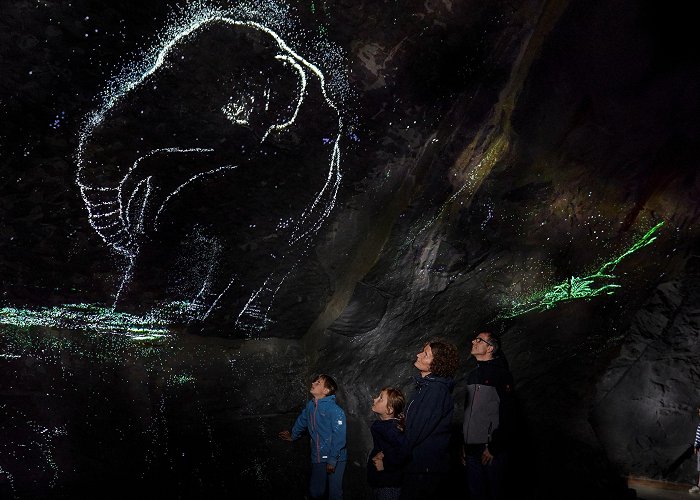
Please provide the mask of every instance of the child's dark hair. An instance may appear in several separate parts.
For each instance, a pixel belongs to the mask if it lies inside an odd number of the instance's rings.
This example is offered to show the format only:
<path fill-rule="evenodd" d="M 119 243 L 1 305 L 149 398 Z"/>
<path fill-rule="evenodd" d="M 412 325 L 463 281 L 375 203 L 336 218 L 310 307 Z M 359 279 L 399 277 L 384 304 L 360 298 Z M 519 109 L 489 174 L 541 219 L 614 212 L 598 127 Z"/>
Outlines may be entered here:
<path fill-rule="evenodd" d="M 395 418 L 397 419 L 397 428 L 403 432 L 405 427 L 405 417 L 404 413 L 406 402 L 405 397 L 401 390 L 388 386 L 381 389 L 381 393 L 386 391 L 387 401 L 387 408 L 391 408 Z"/>
<path fill-rule="evenodd" d="M 328 389 L 328 395 L 334 395 L 336 392 L 338 387 L 334 379 L 330 376 L 326 374 L 320 374 L 313 380 L 322 380 L 326 389 Z"/>

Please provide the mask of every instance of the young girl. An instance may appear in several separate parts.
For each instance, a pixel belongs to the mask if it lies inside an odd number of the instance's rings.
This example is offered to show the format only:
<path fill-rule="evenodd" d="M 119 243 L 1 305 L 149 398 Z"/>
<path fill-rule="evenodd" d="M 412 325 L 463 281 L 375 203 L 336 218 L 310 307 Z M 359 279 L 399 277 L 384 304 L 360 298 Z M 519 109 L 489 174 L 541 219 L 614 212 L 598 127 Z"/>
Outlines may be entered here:
<path fill-rule="evenodd" d="M 400 390 L 390 387 L 384 387 L 373 401 L 372 410 L 378 417 L 371 426 L 371 432 L 373 440 L 373 448 L 369 455 L 367 466 L 367 475 L 368 483 L 372 489 L 372 500 L 398 500 L 400 496 L 403 466 L 406 461 L 408 454 L 407 442 L 403 430 L 403 413 L 405 405 L 405 397 Z"/>

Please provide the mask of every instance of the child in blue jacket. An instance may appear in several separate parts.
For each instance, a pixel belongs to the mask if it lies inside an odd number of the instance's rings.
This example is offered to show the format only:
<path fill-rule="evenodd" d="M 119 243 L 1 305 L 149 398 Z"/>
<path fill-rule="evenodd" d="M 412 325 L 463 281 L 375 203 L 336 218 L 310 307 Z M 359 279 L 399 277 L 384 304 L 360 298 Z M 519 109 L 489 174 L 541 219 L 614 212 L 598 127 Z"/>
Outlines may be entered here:
<path fill-rule="evenodd" d="M 309 401 L 296 420 L 291 432 L 286 430 L 279 433 L 279 437 L 287 441 L 292 441 L 301 437 L 304 432 L 308 432 L 310 436 L 311 452 L 311 475 L 309 488 L 311 497 L 315 499 L 322 498 L 328 488 L 328 500 L 343 500 L 342 483 L 347 460 L 346 439 L 346 420 L 344 411 L 336 402 L 335 393 L 337 389 L 337 384 L 329 375 L 321 374 L 312 382 L 310 390 L 313 399 Z"/>

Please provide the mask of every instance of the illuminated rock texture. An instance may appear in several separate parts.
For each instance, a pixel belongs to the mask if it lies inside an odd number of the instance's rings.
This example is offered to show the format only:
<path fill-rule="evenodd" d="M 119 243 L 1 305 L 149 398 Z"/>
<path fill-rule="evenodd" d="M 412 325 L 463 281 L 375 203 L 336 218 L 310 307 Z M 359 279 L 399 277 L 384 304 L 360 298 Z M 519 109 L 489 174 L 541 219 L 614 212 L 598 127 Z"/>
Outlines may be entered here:
<path fill-rule="evenodd" d="M 233 498 L 248 489 L 263 498 L 304 499 L 309 442 L 281 442 L 276 433 L 290 427 L 306 400 L 312 373 L 329 372 L 339 383 L 338 399 L 348 415 L 347 499 L 368 498 L 364 468 L 370 447 L 371 397 L 389 383 L 410 391 L 414 357 L 426 340 L 440 335 L 458 344 L 462 361 L 455 392 L 454 487 L 463 488 L 458 443 L 471 337 L 486 329 L 500 334 L 516 381 L 520 428 L 514 451 L 517 490 L 522 498 L 633 499 L 625 475 L 690 482 L 696 479 L 693 460 L 678 461 L 694 435 L 698 402 L 699 202 L 700 69 L 690 16 L 675 8 L 650 2 L 409 0 L 279 2 L 124 2 L 7 0 L 0 5 L 0 291 L 0 499 L 136 498 L 149 494 L 169 498 Z"/>

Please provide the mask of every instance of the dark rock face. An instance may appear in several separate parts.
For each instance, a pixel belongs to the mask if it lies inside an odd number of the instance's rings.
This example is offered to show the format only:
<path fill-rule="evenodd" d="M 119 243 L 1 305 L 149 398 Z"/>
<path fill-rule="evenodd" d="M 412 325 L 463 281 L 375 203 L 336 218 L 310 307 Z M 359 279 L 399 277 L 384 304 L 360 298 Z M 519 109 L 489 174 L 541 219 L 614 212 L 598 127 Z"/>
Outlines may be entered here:
<path fill-rule="evenodd" d="M 697 424 L 697 369 L 696 364 L 698 345 L 696 340 L 698 299 L 694 284 L 697 279 L 697 258 L 692 259 L 686 276 L 680 281 L 662 283 L 648 302 L 639 311 L 631 324 L 620 353 L 599 383 L 593 415 L 594 427 L 611 460 L 642 475 L 679 481 L 684 481 L 696 473 L 694 460 L 674 463 L 692 443 L 694 436 L 692 430 Z M 635 439 L 630 439 L 629 422 L 634 422 Z"/>
<path fill-rule="evenodd" d="M 484 329 L 498 333 L 515 378 L 519 420 L 513 481 L 524 498 L 631 498 L 623 476 L 630 474 L 686 482 L 696 479 L 692 460 L 675 461 L 690 444 L 697 422 L 698 198 L 699 74 L 689 17 L 654 3 L 407 1 L 240 4 L 108 3 L 77 1 L 66 3 L 5 2 L 1 7 L 0 152 L 3 168 L 0 222 L 2 297 L 0 323 L 0 496 L 10 498 L 122 497 L 144 492 L 180 498 L 223 497 L 251 489 L 265 498 L 304 498 L 309 441 L 282 442 L 276 432 L 290 427 L 307 398 L 311 374 L 329 373 L 340 383 L 338 398 L 348 415 L 347 498 L 368 498 L 364 467 L 370 447 L 371 398 L 385 384 L 411 391 L 414 357 L 425 341 L 438 335 L 458 344 L 463 365 L 456 379 L 452 484 L 464 489 L 458 452 L 470 339 Z M 193 29 L 182 39 L 163 27 Z"/>

